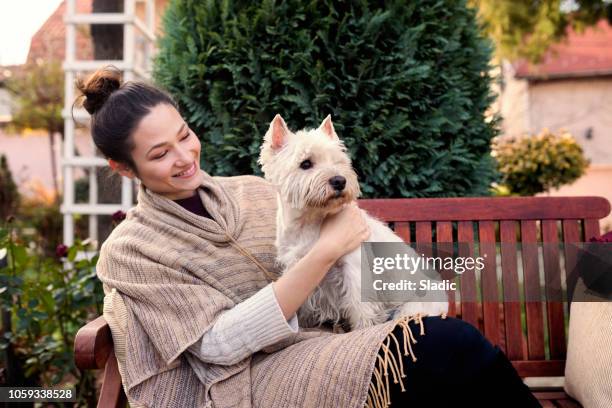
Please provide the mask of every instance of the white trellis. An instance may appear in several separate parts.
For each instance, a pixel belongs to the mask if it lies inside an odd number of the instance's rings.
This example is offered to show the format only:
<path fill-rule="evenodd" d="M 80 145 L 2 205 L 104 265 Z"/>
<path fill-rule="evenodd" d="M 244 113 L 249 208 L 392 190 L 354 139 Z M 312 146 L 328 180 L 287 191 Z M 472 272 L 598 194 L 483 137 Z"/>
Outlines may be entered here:
<path fill-rule="evenodd" d="M 134 205 L 133 182 L 122 176 L 121 204 L 98 204 L 96 168 L 106 166 L 107 162 L 103 158 L 75 156 L 75 119 L 81 121 L 88 120 L 89 116 L 84 109 L 75 109 L 73 120 L 72 107 L 75 96 L 75 78 L 81 73 L 90 72 L 106 65 L 113 65 L 122 71 L 124 80 L 145 79 L 149 77 L 151 70 L 151 62 L 154 50 L 155 36 L 155 0 L 124 0 L 123 13 L 100 13 L 80 14 L 76 13 L 76 0 L 67 0 L 65 17 L 66 31 L 66 51 L 64 64 L 65 78 L 65 103 L 63 112 L 65 136 L 61 163 L 63 172 L 63 203 L 61 207 L 64 222 L 63 243 L 71 246 L 74 242 L 74 214 L 80 214 L 89 216 L 89 237 L 97 242 L 98 216 L 112 214 L 119 210 L 126 211 Z M 114 24 L 123 25 L 123 60 L 103 60 L 85 61 L 76 59 L 77 25 Z M 75 200 L 75 187 L 74 172 L 75 168 L 89 168 L 89 203 L 77 204 Z M 144 3 L 144 22 L 136 13 L 137 3 Z M 142 46 L 142 55 L 138 58 L 136 43 L 138 40 Z"/>

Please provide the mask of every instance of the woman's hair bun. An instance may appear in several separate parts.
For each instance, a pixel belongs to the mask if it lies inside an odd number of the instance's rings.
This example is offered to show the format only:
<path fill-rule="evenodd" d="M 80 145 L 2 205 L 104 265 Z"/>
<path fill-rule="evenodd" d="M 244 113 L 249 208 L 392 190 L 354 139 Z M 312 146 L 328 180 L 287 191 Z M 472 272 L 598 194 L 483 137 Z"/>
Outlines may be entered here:
<path fill-rule="evenodd" d="M 84 95 L 85 99 L 82 104 L 86 111 L 93 115 L 96 112 L 101 108 L 111 94 L 121 87 L 121 71 L 113 67 L 105 67 L 97 71 L 93 74 L 85 81 L 78 79 L 76 85 L 80 92 Z"/>

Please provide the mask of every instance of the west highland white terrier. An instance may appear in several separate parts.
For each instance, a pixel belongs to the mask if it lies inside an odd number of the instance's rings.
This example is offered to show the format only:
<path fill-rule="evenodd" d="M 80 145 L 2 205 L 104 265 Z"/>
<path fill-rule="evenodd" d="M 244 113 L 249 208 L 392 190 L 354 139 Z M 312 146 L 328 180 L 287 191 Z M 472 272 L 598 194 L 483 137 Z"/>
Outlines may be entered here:
<path fill-rule="evenodd" d="M 285 271 L 300 260 L 312 247 L 319 237 L 321 223 L 327 215 L 340 211 L 343 205 L 356 199 L 361 194 L 357 177 L 343 143 L 337 136 L 330 115 L 325 118 L 318 129 L 304 130 L 292 133 L 281 116 L 276 114 L 265 135 L 259 159 L 265 178 L 275 186 L 278 192 L 277 233 L 276 237 L 277 261 Z M 361 302 L 361 249 L 357 249 L 339 259 L 298 311 L 298 318 L 302 326 L 311 327 L 330 322 L 337 324 L 342 321 L 349 322 L 351 331 L 384 322 L 392 318 L 419 313 L 423 315 L 438 315 L 447 313 L 449 302 Z M 387 225 L 372 217 L 362 210 L 371 232 L 368 242 L 404 242 Z M 418 255 L 412 249 L 408 248 L 414 257 Z"/>

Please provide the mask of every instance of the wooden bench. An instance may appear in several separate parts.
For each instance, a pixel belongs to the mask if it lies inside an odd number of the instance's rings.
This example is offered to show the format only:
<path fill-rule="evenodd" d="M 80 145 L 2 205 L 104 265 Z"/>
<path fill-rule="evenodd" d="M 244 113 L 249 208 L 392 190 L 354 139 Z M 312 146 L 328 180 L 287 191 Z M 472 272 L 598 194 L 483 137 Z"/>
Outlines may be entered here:
<path fill-rule="evenodd" d="M 374 199 L 360 200 L 359 205 L 381 220 L 388 222 L 406 242 L 421 243 L 447 243 L 451 242 L 472 243 L 468 250 L 473 251 L 477 246 L 481 257 L 485 253 L 489 254 L 479 280 L 472 270 L 460 276 L 461 297 L 476 300 L 476 292 L 480 292 L 484 302 L 470 301 L 457 302 L 452 293 L 449 315 L 459 317 L 478 327 L 489 340 L 504 350 L 522 377 L 564 376 L 566 345 L 566 320 L 570 305 L 560 301 L 519 301 L 518 252 L 518 245 L 501 245 L 501 270 L 503 289 L 498 294 L 497 268 L 495 260 L 496 243 L 545 243 L 550 244 L 583 242 L 600 235 L 599 220 L 610 213 L 609 201 L 599 197 L 513 197 L 507 198 Z M 98 407 L 123 407 L 126 402 L 114 354 L 110 330 L 103 317 L 99 317 L 79 330 L 75 340 L 75 361 L 80 369 L 104 369 L 103 383 Z M 567 247 L 558 250 L 556 245 L 548 245 L 543 257 L 543 265 L 539 265 L 537 248 L 532 244 L 522 249 L 523 289 L 526 295 L 540 290 L 539 271 L 543 267 L 548 292 L 559 288 L 563 276 L 560 262 L 562 253 L 568 271 L 576 262 L 576 252 Z M 581 407 L 560 389 L 532 389 L 544 407 Z M 526 325 L 520 321 L 524 312 Z M 513 301 L 490 301 L 499 298 Z"/>

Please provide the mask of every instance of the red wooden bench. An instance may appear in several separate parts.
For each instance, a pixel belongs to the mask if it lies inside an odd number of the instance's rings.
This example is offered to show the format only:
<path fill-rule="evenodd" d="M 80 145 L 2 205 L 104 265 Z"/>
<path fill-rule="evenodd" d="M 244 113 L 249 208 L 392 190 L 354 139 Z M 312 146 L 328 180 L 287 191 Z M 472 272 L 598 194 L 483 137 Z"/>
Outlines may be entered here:
<path fill-rule="evenodd" d="M 489 253 L 478 287 L 475 272 L 465 272 L 460 279 L 461 296 L 474 300 L 477 291 L 481 291 L 484 302 L 468 301 L 456 302 L 452 293 L 449 315 L 459 317 L 478 327 L 491 342 L 500 346 L 506 353 L 522 377 L 564 376 L 567 337 L 565 322 L 569 308 L 567 304 L 560 301 L 519 301 L 519 284 L 516 246 L 501 245 L 502 293 L 498 294 L 511 302 L 496 301 L 498 288 L 495 254 L 495 243 L 517 243 L 517 233 L 523 243 L 584 242 L 600 234 L 599 220 L 610 213 L 609 201 L 599 197 L 514 197 L 507 198 L 375 199 L 360 200 L 359 205 L 381 220 L 392 223 L 397 233 L 407 242 L 431 243 L 434 236 L 437 243 L 459 242 L 479 244 L 480 254 Z M 105 369 L 98 407 L 125 407 L 126 398 L 123 391 L 115 357 L 110 329 L 101 316 L 80 329 L 75 340 L 75 364 L 82 369 Z M 558 289 L 562 276 L 560 262 L 563 253 L 567 270 L 576 264 L 576 253 L 569 248 L 555 250 L 556 246 L 547 245 L 548 250 L 544 251 L 543 265 L 539 265 L 537 249 L 532 245 L 523 247 L 522 256 L 525 295 L 540 290 L 539 270 L 543 267 L 547 284 L 546 291 Z M 544 407 L 581 407 L 560 389 L 532 389 Z M 521 323 L 521 312 L 525 312 L 526 328 Z"/>

